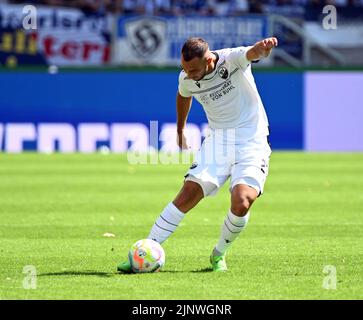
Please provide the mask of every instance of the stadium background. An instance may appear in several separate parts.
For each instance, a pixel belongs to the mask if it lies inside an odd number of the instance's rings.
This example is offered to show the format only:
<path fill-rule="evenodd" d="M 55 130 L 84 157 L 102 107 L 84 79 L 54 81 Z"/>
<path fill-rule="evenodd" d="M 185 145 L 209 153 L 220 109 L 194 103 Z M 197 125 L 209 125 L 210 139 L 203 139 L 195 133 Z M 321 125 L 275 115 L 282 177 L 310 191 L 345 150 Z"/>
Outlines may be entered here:
<path fill-rule="evenodd" d="M 0 150 L 11 153 L 26 150 L 37 150 L 41 152 L 95 152 L 104 145 L 113 152 L 124 152 L 130 149 L 145 151 L 149 144 L 150 121 L 157 121 L 160 137 L 173 128 L 175 121 L 175 99 L 180 52 L 183 41 L 190 36 L 204 36 L 213 48 L 247 45 L 272 34 L 279 38 L 279 47 L 269 60 L 254 64 L 255 78 L 270 120 L 271 140 L 273 149 L 319 151 L 363 151 L 363 128 L 360 124 L 363 115 L 359 95 L 363 82 L 363 56 L 360 52 L 363 47 L 363 6 L 362 1 L 216 1 L 94 1 L 29 1 L 37 6 L 37 30 L 23 30 L 23 20 L 26 15 L 23 11 L 24 3 L 17 1 L 3 1 L 0 5 Z M 202 108 L 194 101 L 189 120 L 191 133 L 202 138 L 206 120 Z M 337 11 L 337 29 L 323 29 L 325 15 L 322 8 L 328 4 L 334 4 Z M 172 148 L 161 137 L 159 147 L 168 150 Z"/>

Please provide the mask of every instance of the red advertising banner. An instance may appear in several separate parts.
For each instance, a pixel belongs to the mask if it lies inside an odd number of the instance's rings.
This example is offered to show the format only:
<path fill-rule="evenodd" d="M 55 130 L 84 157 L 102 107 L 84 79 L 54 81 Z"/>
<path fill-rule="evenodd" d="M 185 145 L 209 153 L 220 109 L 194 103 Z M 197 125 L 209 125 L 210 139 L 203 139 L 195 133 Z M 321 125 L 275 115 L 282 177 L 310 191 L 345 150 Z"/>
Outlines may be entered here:
<path fill-rule="evenodd" d="M 52 8 L 41 6 L 36 6 L 33 13 L 36 20 L 36 28 L 27 30 L 24 26 L 24 21 L 27 17 L 27 13 L 23 12 L 24 6 L 20 5 L 0 5 L 0 64 L 7 66 L 11 66 L 33 64 L 42 64 L 62 66 L 73 66 L 78 65 L 82 66 L 103 65 L 109 63 L 111 59 L 110 52 L 112 24 L 112 16 L 96 15 L 87 15 L 78 9 L 60 8 Z"/>

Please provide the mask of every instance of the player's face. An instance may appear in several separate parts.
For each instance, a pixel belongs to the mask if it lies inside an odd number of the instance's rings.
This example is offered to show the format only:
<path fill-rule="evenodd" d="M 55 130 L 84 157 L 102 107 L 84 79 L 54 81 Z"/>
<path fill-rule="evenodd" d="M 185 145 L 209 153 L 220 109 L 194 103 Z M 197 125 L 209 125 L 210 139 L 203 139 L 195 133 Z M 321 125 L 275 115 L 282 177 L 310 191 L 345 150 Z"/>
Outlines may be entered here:
<path fill-rule="evenodd" d="M 205 57 L 203 58 L 194 58 L 188 62 L 184 61 L 183 56 L 181 62 L 183 69 L 186 73 L 189 79 L 191 79 L 197 81 L 201 80 L 207 73 L 208 69 L 208 61 Z"/>

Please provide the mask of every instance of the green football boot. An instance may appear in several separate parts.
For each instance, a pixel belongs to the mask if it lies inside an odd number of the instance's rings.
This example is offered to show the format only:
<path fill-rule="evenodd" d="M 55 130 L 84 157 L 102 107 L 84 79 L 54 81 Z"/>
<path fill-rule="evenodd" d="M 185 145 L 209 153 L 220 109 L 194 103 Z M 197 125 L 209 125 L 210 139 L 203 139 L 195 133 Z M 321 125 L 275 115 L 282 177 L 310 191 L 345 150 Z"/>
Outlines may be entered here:
<path fill-rule="evenodd" d="M 213 271 L 218 272 L 223 272 L 227 271 L 227 267 L 225 258 L 225 254 L 223 255 L 214 255 L 212 252 L 212 254 L 210 257 L 210 261 L 212 265 Z"/>
<path fill-rule="evenodd" d="M 129 261 L 127 260 L 122 262 L 117 266 L 117 271 L 123 273 L 132 273 L 132 269 Z"/>

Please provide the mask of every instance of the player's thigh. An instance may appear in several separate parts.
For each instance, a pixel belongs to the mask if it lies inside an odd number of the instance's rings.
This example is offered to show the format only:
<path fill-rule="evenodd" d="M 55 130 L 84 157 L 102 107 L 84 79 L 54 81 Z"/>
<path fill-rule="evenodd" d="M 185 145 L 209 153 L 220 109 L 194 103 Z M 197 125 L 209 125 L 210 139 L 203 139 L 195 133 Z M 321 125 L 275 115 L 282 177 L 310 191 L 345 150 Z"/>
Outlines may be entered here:
<path fill-rule="evenodd" d="M 238 159 L 232 166 L 231 171 L 231 183 L 230 190 L 232 191 L 235 186 L 240 184 L 245 185 L 251 187 L 255 189 L 258 195 L 263 193 L 265 183 L 268 175 L 269 169 L 269 161 L 271 153 L 271 150 L 266 140 L 263 140 L 252 143 L 246 148 L 242 149 L 242 152 L 240 152 L 243 156 Z"/>
<path fill-rule="evenodd" d="M 201 148 L 196 155 L 192 165 L 185 176 L 185 181 L 191 181 L 199 184 L 203 191 L 204 197 L 215 195 L 227 180 L 230 175 L 230 165 L 228 158 L 220 156 L 224 149 L 222 145 L 216 143 L 212 138 L 207 138 L 203 143 Z"/>

